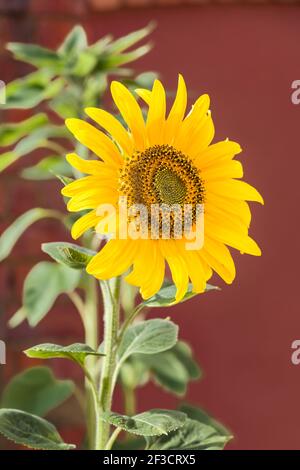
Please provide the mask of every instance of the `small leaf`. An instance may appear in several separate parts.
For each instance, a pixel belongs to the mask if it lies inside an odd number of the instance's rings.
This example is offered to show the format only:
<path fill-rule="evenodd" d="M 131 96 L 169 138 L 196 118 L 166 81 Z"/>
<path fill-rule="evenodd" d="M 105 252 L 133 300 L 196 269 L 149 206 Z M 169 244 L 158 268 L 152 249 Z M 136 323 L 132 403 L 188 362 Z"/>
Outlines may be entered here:
<path fill-rule="evenodd" d="M 210 426 L 188 418 L 183 426 L 179 429 L 167 435 L 156 438 L 147 438 L 147 450 L 222 450 L 227 442 L 230 440 L 230 436 L 225 436 L 218 434 L 214 428 Z"/>
<path fill-rule="evenodd" d="M 112 413 L 105 413 L 101 416 L 103 420 L 130 433 L 145 436 L 157 436 L 165 434 L 166 435 L 170 432 L 175 430 L 183 426 L 186 420 L 186 415 L 181 412 L 170 410 L 158 409 L 154 409 L 139 414 L 132 417 L 111 412 Z"/>
<path fill-rule="evenodd" d="M 0 146 L 5 146 L 12 145 L 27 134 L 39 128 L 48 122 L 47 114 L 43 113 L 39 113 L 21 122 L 13 123 L 2 124 L 0 128 Z"/>
<path fill-rule="evenodd" d="M 40 416 L 44 416 L 52 409 L 58 406 L 73 394 L 74 387 L 73 381 L 68 380 L 57 380 L 54 376 L 52 371 L 47 367 L 31 367 L 13 377 L 4 390 L 1 405 L 4 408 L 14 408 Z"/>
<path fill-rule="evenodd" d="M 130 355 L 138 353 L 145 354 L 155 354 L 169 349 L 174 346 L 177 340 L 178 328 L 174 323 L 168 320 L 156 319 L 141 322 L 128 328 L 125 333 L 119 347 L 119 352 L 120 362 L 124 362 Z"/>
<path fill-rule="evenodd" d="M 151 33 L 155 27 L 155 23 L 154 22 L 150 22 L 147 26 L 143 28 L 136 31 L 132 32 L 127 35 L 120 38 L 113 42 L 109 47 L 109 52 L 114 54 L 122 52 L 129 48 L 133 46 Z"/>
<path fill-rule="evenodd" d="M 6 99 L 5 108 L 25 108 L 23 109 L 34 107 L 42 101 L 46 88 L 49 84 L 51 79 L 51 74 L 47 71 L 46 73 L 43 69 L 11 82 L 6 86 Z"/>
<path fill-rule="evenodd" d="M 197 364 L 193 359 L 191 350 L 188 344 L 180 340 L 175 346 L 167 351 L 151 356 L 146 356 L 140 355 L 139 360 L 145 362 L 152 374 L 154 381 L 167 390 L 179 396 L 185 395 L 189 381 L 199 379 L 201 375 L 201 371 Z"/>
<path fill-rule="evenodd" d="M 55 178 L 55 174 L 60 173 L 70 176 L 72 173 L 70 166 L 65 159 L 60 156 L 54 155 L 46 157 L 39 161 L 36 165 L 26 168 L 22 170 L 21 175 L 24 179 L 31 180 L 49 180 Z"/>
<path fill-rule="evenodd" d="M 56 73 L 58 73 L 62 70 L 63 66 L 63 61 L 56 52 L 38 45 L 32 44 L 28 44 L 13 42 L 15 43 L 8 43 L 7 49 L 12 52 L 15 58 L 35 66 L 39 68 L 49 68 Z"/>
<path fill-rule="evenodd" d="M 27 312 L 27 319 L 30 325 L 31 326 L 35 326 L 41 321 L 51 308 L 59 295 L 66 292 L 72 292 L 78 285 L 80 278 L 80 272 L 58 264 L 44 261 L 36 264 L 26 277 L 23 288 L 23 305 Z"/>
<path fill-rule="evenodd" d="M 85 106 L 86 107 L 97 106 L 99 99 L 104 93 L 107 88 L 108 82 L 108 77 L 106 73 L 101 72 L 97 72 L 86 78 L 86 86 L 83 92 L 82 96 L 82 100 Z"/>
<path fill-rule="evenodd" d="M 158 77 L 158 74 L 154 72 L 150 71 L 151 72 L 146 72 L 142 73 L 135 77 L 134 81 L 135 83 L 135 88 L 145 88 L 149 90 L 151 90 L 154 82 Z"/>
<path fill-rule="evenodd" d="M 175 298 L 176 294 L 176 286 L 169 281 L 165 281 L 163 285 L 159 292 L 149 299 L 144 301 L 143 304 L 148 307 L 166 307 L 171 306 L 177 303 Z M 190 299 L 199 294 L 197 294 L 192 291 L 193 287 L 190 282 L 187 292 L 183 298 L 180 302 L 183 302 Z M 205 292 L 208 292 L 212 290 L 220 290 L 218 287 L 207 284 L 206 287 Z"/>
<path fill-rule="evenodd" d="M 66 37 L 61 45 L 58 50 L 58 54 L 68 57 L 73 54 L 77 54 L 81 51 L 86 48 L 88 44 L 87 41 L 87 37 L 85 31 L 82 26 L 76 25 L 69 33 Z"/>
<path fill-rule="evenodd" d="M 2 408 L 4 409 L 0 409 L 0 433 L 17 444 L 20 444 L 34 449 L 51 450 L 65 450 L 74 449 L 76 446 L 72 444 L 68 444 L 64 443 L 54 426 L 43 418 L 19 410 Z"/>
<path fill-rule="evenodd" d="M 146 384 L 149 380 L 150 376 L 149 371 L 149 367 L 143 359 L 150 356 L 145 355 L 133 355 L 126 361 L 125 361 L 120 370 L 121 381 L 123 386 L 129 389 L 133 390 L 138 387 Z"/>
<path fill-rule="evenodd" d="M 58 78 L 51 81 L 54 73 L 50 73 L 48 69 L 42 69 L 19 79 L 15 80 L 6 86 L 6 103 L 3 105 L 4 109 L 26 109 L 35 107 L 43 101 L 52 98 L 61 90 L 65 83 L 65 79 Z"/>
<path fill-rule="evenodd" d="M 201 423 L 206 424 L 214 428 L 220 435 L 227 436 L 232 439 L 232 434 L 229 430 L 225 428 L 225 426 L 213 418 L 202 409 L 200 408 L 186 403 L 179 408 L 182 412 L 186 413 L 188 417 Z"/>
<path fill-rule="evenodd" d="M 15 244 L 28 227 L 38 220 L 45 218 L 58 218 L 59 213 L 53 210 L 44 209 L 40 208 L 34 208 L 24 213 L 13 222 L 2 234 L 0 238 L 0 261 L 6 258 L 11 252 Z"/>
<path fill-rule="evenodd" d="M 62 119 L 71 118 L 79 114 L 79 104 L 81 100 L 82 96 L 82 91 L 79 90 L 78 87 L 72 86 L 74 87 L 68 86 L 64 91 L 64 93 L 61 93 L 54 97 L 48 104 L 51 109 L 59 115 Z"/>
<path fill-rule="evenodd" d="M 43 126 L 43 127 L 32 132 L 21 140 L 18 143 L 14 149 L 1 155 L 0 160 L 0 171 L 2 171 L 20 158 L 26 155 L 39 148 L 47 148 L 49 138 L 61 138 L 66 137 L 66 132 L 64 128 L 65 127 L 52 125 Z"/>
<path fill-rule="evenodd" d="M 87 50 L 80 53 L 76 60 L 72 65 L 67 68 L 66 73 L 76 77 L 84 77 L 91 73 L 92 71 L 95 67 L 97 63 L 97 58 L 93 53 L 88 50 Z"/>
<path fill-rule="evenodd" d="M 55 174 L 55 177 L 59 179 L 63 184 L 65 186 L 70 183 L 74 181 L 74 179 L 64 175 L 59 174 Z"/>
<path fill-rule="evenodd" d="M 99 64 L 103 70 L 107 70 L 111 69 L 116 68 L 134 61 L 142 57 L 148 53 L 152 48 L 152 44 L 146 44 L 130 52 L 116 55 L 109 55 L 101 60 Z"/>
<path fill-rule="evenodd" d="M 71 243 L 63 242 L 52 242 L 42 244 L 42 250 L 50 256 L 56 261 L 71 268 L 76 269 L 84 269 L 90 260 L 96 253 L 96 252 L 80 246 Z"/>
<path fill-rule="evenodd" d="M 88 355 L 103 356 L 101 353 L 94 350 L 86 344 L 76 343 L 72 344 L 68 346 L 63 346 L 55 344 L 47 343 L 37 345 L 24 351 L 27 356 L 31 358 L 48 359 L 57 358 L 61 358 L 73 360 L 81 366 L 84 366 L 84 361 Z"/>
<path fill-rule="evenodd" d="M 113 38 L 112 35 L 107 35 L 103 37 L 102 37 L 94 43 L 90 45 L 88 49 L 91 52 L 95 55 L 99 57 L 101 55 L 107 50 Z"/>

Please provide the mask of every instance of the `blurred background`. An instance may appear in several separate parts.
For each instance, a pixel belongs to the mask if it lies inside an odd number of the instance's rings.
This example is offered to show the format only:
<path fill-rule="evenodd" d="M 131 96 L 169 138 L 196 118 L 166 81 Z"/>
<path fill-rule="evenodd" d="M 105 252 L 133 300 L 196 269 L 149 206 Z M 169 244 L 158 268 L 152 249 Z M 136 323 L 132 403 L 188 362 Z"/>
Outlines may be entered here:
<path fill-rule="evenodd" d="M 204 371 L 204 379 L 189 386 L 187 400 L 203 407 L 232 430 L 235 437 L 228 449 L 300 449 L 299 421 L 300 368 L 291 363 L 291 342 L 300 338 L 299 285 L 298 267 L 299 257 L 298 237 L 299 221 L 299 176 L 300 172 L 299 143 L 300 107 L 291 102 L 292 82 L 300 78 L 299 42 L 300 38 L 300 5 L 298 1 L 172 0 L 0 0 L 0 79 L 7 82 L 29 72 L 30 67 L 13 61 L 4 49 L 6 41 L 34 42 L 55 49 L 74 24 L 81 23 L 87 31 L 91 42 L 108 33 L 117 37 L 144 26 L 152 19 L 158 24 L 151 36 L 155 46 L 149 54 L 134 64 L 137 71 L 157 70 L 169 90 L 175 90 L 178 71 L 184 75 L 189 89 L 191 102 L 201 93 L 210 93 L 217 140 L 229 137 L 243 146 L 241 157 L 245 170 L 245 178 L 262 192 L 266 202 L 264 208 L 253 205 L 253 220 L 250 233 L 262 247 L 263 255 L 260 259 L 234 254 L 237 266 L 237 278 L 232 286 L 226 286 L 218 279 L 213 279 L 223 290 L 200 296 L 169 311 L 159 310 L 161 316 L 170 315 L 180 326 L 181 338 L 189 340 Z M 37 260 L 47 257 L 40 252 L 40 243 L 65 239 L 65 234 L 53 220 L 40 222 L 27 231 L 8 260 L 0 265 L 0 289 L 1 295 L 0 338 L 7 342 L 7 364 L 0 366 L 2 384 L 18 371 L 35 364 L 19 352 L 32 344 L 50 341 L 66 344 L 82 340 L 79 320 L 67 300 L 61 296 L 52 312 L 33 330 L 25 324 L 14 330 L 7 329 L 6 321 L 19 306 L 24 277 Z M 0 232 L 25 210 L 32 207 L 63 207 L 57 181 L 32 182 L 21 180 L 18 175 L 20 167 L 18 163 L 0 175 Z M 53 412 L 53 419 L 64 437 L 72 443 L 81 439 L 82 417 L 74 413 L 71 399 L 66 406 Z M 154 386 L 148 386 L 139 396 L 140 409 L 176 406 L 176 400 Z M 76 368 L 58 361 L 54 365 L 57 376 L 63 377 L 80 375 Z M 8 112 L 7 120 L 22 119 L 23 115 Z M 35 160 L 29 157 L 28 164 Z"/>

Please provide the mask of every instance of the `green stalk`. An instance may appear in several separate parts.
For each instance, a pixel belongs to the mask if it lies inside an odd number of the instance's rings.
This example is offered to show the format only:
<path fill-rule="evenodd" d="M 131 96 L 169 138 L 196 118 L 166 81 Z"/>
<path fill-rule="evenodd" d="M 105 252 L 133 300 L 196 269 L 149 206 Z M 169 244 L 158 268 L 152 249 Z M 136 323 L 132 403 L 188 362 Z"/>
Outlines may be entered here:
<path fill-rule="evenodd" d="M 106 446 L 106 450 L 111 450 L 115 441 L 122 430 L 121 428 L 117 427 L 113 433 L 112 434 L 108 441 Z"/>
<path fill-rule="evenodd" d="M 85 380 L 86 393 L 87 397 L 87 401 L 86 405 L 87 409 L 87 420 L 88 442 L 88 446 L 90 449 L 94 449 L 98 440 L 98 434 L 100 425 L 99 420 L 99 410 L 97 398 L 97 394 L 95 391 L 95 374 L 97 357 L 92 355 L 87 357 L 85 367 L 86 365 L 86 370 L 90 371 L 89 378 Z M 83 319 L 85 334 L 85 342 L 94 349 L 97 350 L 99 344 L 98 331 L 98 308 L 97 281 L 92 276 L 88 276 L 87 280 L 85 302 L 85 308 L 83 314 Z"/>
<path fill-rule="evenodd" d="M 103 413 L 110 412 L 112 403 L 113 385 L 113 375 L 115 366 L 116 346 L 117 335 L 119 323 L 119 309 L 120 279 L 116 278 L 109 281 L 103 281 L 100 283 L 103 297 L 104 317 L 104 353 L 99 392 L 99 400 L 100 412 Z M 96 449 L 101 450 L 105 450 L 109 437 L 110 427 L 108 423 L 103 422 L 100 429 L 98 443 Z"/>

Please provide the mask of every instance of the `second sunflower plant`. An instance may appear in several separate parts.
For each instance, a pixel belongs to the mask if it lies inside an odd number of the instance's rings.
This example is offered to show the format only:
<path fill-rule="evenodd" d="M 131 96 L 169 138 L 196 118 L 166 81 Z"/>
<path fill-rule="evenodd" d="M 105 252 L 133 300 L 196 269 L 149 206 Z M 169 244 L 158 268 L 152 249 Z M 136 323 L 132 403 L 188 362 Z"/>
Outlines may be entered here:
<path fill-rule="evenodd" d="M 229 285 L 235 278 L 235 266 L 228 247 L 256 256 L 260 255 L 260 248 L 248 234 L 251 216 L 248 201 L 264 202 L 258 191 L 242 180 L 244 167 L 235 157 L 241 150 L 240 145 L 227 139 L 213 144 L 214 130 L 209 97 L 202 94 L 188 110 L 186 83 L 180 74 L 176 95 L 168 111 L 165 88 L 156 77 L 148 89 L 133 80 L 111 81 L 110 90 L 117 112 L 113 114 L 98 106 L 91 100 L 83 107 L 88 119 L 83 119 L 82 109 L 72 118 L 68 112 L 66 125 L 78 142 L 75 151 L 65 156 L 73 171 L 59 178 L 64 184 L 62 191 L 69 212 L 73 214 L 71 234 L 74 239 L 81 239 L 82 245 L 60 242 L 43 244 L 43 250 L 65 269 L 77 273 L 82 270 L 81 279 L 74 280 L 74 286 L 82 289 L 83 296 L 75 290 L 68 294 L 78 310 L 84 326 L 86 344 L 60 345 L 46 343 L 31 347 L 24 352 L 30 357 L 45 359 L 62 357 L 75 361 L 85 371 L 87 446 L 91 449 L 133 448 L 157 450 L 178 449 L 222 449 L 231 438 L 230 432 L 200 409 L 186 404 L 176 410 L 158 409 L 145 410 L 137 414 L 135 391 L 151 378 L 165 389 L 180 396 L 184 395 L 188 381 L 199 378 L 200 372 L 187 343 L 178 340 L 178 328 L 170 318 L 146 320 L 145 316 L 150 308 L 167 307 L 218 288 L 207 283 L 215 271 Z M 0 430 L 2 417 L 40 429 L 41 441 L 35 443 L 29 435 L 25 444 L 37 448 L 73 448 L 63 442 L 55 429 L 48 443 L 45 434 L 50 424 L 43 418 L 21 411 L 6 409 L 0 411 Z M 114 412 L 113 399 L 116 386 L 121 386 L 124 394 L 124 413 Z M 98 300 L 98 279 L 103 298 L 103 328 Z M 22 439 L 15 435 L 14 440 L 21 443 Z M 135 39 L 147 35 L 146 30 Z"/>

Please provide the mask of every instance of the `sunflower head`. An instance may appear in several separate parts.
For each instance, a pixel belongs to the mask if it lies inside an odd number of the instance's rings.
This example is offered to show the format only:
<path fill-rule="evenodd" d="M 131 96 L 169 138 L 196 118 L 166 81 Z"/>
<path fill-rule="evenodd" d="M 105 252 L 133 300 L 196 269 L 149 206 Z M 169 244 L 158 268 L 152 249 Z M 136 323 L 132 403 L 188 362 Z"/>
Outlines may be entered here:
<path fill-rule="evenodd" d="M 80 143 L 87 147 L 96 158 L 85 160 L 74 154 L 67 155 L 68 162 L 85 175 L 64 187 L 62 193 L 70 198 L 67 206 L 70 211 L 88 211 L 75 222 L 72 228 L 72 236 L 76 239 L 91 227 L 100 234 L 110 232 L 109 240 L 87 266 L 87 271 L 99 279 L 107 279 L 129 272 L 125 279 L 130 283 L 140 287 L 141 295 L 148 299 L 160 289 L 165 275 L 165 264 L 168 264 L 177 290 L 176 301 L 182 300 L 191 279 L 194 292 L 203 292 L 207 281 L 215 270 L 228 284 L 235 278 L 235 268 L 228 246 L 252 255 L 260 255 L 260 250 L 254 240 L 248 236 L 251 215 L 247 201 L 264 202 L 255 188 L 242 181 L 243 169 L 241 163 L 234 158 L 241 150 L 238 144 L 227 139 L 213 144 L 214 128 L 207 95 L 200 96 L 186 115 L 187 93 L 184 80 L 180 74 L 175 99 L 168 114 L 166 110 L 166 96 L 164 88 L 159 80 L 155 81 L 152 90 L 138 89 L 135 94 L 142 99 L 148 108 L 146 120 L 134 95 L 123 85 L 115 80 L 111 85 L 112 97 L 125 123 L 126 127 L 115 117 L 102 109 L 87 108 L 86 113 L 99 127 L 79 119 L 67 119 L 66 125 Z M 186 243 L 194 235 L 196 239 L 200 231 L 204 237 L 201 246 Z M 204 208 L 204 214 L 198 224 L 199 207 Z M 133 224 L 135 228 L 134 238 L 127 229 Z M 120 200 L 125 201 L 125 210 L 120 211 Z M 188 231 L 181 230 L 188 219 Z M 108 215 L 102 207 L 111 209 Z"/>

